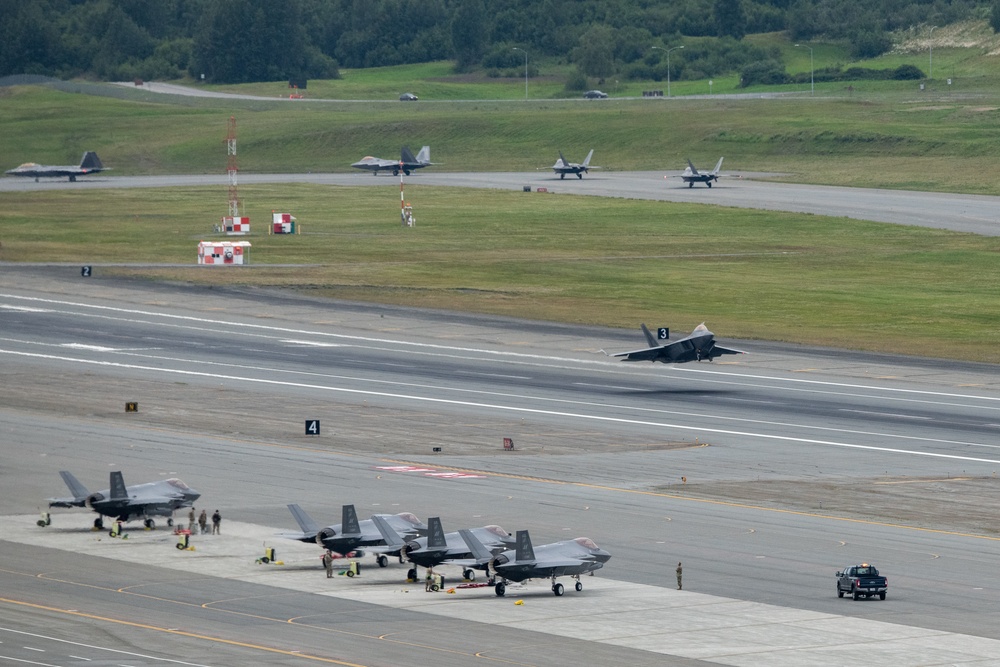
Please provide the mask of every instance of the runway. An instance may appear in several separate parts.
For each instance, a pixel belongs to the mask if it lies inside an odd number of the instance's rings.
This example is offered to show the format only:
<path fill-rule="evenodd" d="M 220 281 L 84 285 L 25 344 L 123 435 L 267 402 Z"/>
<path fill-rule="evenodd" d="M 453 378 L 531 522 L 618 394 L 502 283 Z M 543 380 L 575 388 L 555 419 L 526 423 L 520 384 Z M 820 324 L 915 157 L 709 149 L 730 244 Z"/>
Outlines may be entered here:
<path fill-rule="evenodd" d="M 60 641 L 115 637 L 114 648 L 197 664 L 398 664 L 403 659 L 436 663 L 756 665 L 836 664 L 863 659 L 874 664 L 990 664 L 1000 660 L 995 564 L 1000 548 L 991 520 L 999 458 L 1000 396 L 995 368 L 733 341 L 716 331 L 721 343 L 751 352 L 733 364 L 641 365 L 622 363 L 600 353 L 640 348 L 641 333 L 314 300 L 287 294 L 81 279 L 68 270 L 25 268 L 0 274 L 0 363 L 6 380 L 0 391 L 0 428 L 5 446 L 2 596 L 10 631 L 51 623 L 41 649 L 69 651 Z M 400 583 L 371 584 L 364 595 L 336 581 L 332 592 L 304 549 L 303 567 L 291 574 L 250 564 L 271 534 L 296 528 L 284 505 L 297 501 L 323 522 L 335 522 L 343 502 L 355 502 L 360 513 L 414 511 L 422 518 L 441 516 L 447 529 L 497 522 L 509 531 L 528 528 L 537 544 L 587 534 L 614 556 L 583 591 L 554 599 L 541 581 L 520 607 L 480 589 L 426 602 L 394 603 Z M 59 469 L 71 470 L 91 488 L 105 488 L 109 470 L 123 470 L 128 484 L 177 475 L 203 493 L 204 508 L 224 510 L 225 543 L 205 544 L 185 565 L 166 532 L 135 533 L 135 542 L 96 540 L 87 513 L 61 512 L 47 530 L 29 523 L 47 497 L 63 495 Z M 835 597 L 833 572 L 861 559 L 875 562 L 890 578 L 889 600 L 857 603 Z M 674 591 L 673 565 L 685 562 L 685 591 Z M 306 419 L 321 419 L 322 435 L 305 436 Z M 366 569 L 374 581 L 400 569 Z M 139 402 L 139 413 L 123 412 L 130 399 Z M 503 451 L 502 438 L 513 438 L 515 451 Z M 303 545 L 272 544 L 293 554 Z M 139 617 L 144 627 L 121 630 Z"/>
<path fill-rule="evenodd" d="M 707 204 L 741 208 L 797 212 L 934 228 L 990 236 L 1000 235 L 996 211 L 1000 208 L 1000 197 L 778 183 L 755 179 L 769 175 L 750 173 L 725 173 L 712 189 L 699 185 L 690 189 L 677 178 L 681 171 L 624 172 L 594 171 L 581 178 L 560 179 L 547 170 L 532 172 L 442 172 L 426 168 L 406 178 L 411 186 L 425 185 L 523 191 L 528 186 L 537 196 L 539 187 L 555 193 Z M 228 175 L 200 175 L 118 177 L 101 175 L 79 179 L 75 184 L 58 178 L 36 183 L 32 179 L 0 178 L 0 192 L 46 191 L 58 189 L 79 189 L 185 187 L 228 184 Z M 256 174 L 239 172 L 240 185 L 267 183 L 310 183 L 335 186 L 397 187 L 398 178 L 366 174 Z"/>

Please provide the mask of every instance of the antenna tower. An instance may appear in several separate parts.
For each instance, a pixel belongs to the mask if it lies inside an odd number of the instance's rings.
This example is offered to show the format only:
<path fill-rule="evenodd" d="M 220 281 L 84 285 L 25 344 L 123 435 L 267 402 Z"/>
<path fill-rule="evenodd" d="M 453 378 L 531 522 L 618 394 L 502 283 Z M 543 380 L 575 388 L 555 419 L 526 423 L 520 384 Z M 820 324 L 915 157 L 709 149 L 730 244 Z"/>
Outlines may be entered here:
<path fill-rule="evenodd" d="M 236 140 L 237 135 L 236 122 L 235 117 L 231 116 L 228 122 L 227 149 L 228 157 L 228 165 L 227 170 L 229 178 L 229 216 L 233 218 L 239 218 L 240 201 L 238 194 L 238 187 L 237 178 L 238 170 Z"/>

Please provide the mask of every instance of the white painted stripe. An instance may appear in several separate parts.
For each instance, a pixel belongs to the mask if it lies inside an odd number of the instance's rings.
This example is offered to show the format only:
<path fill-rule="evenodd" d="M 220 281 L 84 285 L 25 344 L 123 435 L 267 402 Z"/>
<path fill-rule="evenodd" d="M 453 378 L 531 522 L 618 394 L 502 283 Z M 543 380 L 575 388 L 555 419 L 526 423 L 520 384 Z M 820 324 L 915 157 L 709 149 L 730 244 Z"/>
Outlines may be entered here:
<path fill-rule="evenodd" d="M 68 645 L 104 651 L 124 656 L 131 656 L 148 660 L 173 664 L 183 665 L 191 667 L 210 667 L 209 665 L 187 662 L 179 660 L 160 657 L 117 649 L 67 640 L 56 637 L 9 628 L 0 626 L 0 632 L 7 632 L 23 636 L 37 638 Z"/>

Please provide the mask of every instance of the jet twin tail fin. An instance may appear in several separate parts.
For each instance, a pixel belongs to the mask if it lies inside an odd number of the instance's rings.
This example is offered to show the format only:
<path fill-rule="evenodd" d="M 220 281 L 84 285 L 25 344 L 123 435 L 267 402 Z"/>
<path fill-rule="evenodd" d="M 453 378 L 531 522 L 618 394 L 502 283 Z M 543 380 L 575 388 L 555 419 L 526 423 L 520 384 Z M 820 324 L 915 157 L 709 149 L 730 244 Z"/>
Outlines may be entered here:
<path fill-rule="evenodd" d="M 589 163 L 592 157 L 594 150 L 595 149 L 591 149 L 586 158 L 582 164 L 584 167 L 589 166 Z"/>
<path fill-rule="evenodd" d="M 660 345 L 644 323 L 642 323 L 641 328 L 650 347 L 652 348 L 659 347 Z"/>
<path fill-rule="evenodd" d="M 526 530 L 516 532 L 516 561 L 534 561 L 535 557 L 528 530 Z"/>
<path fill-rule="evenodd" d="M 412 153 L 411 149 L 407 146 L 403 146 L 401 150 L 401 156 L 400 158 L 401 162 L 408 164 L 412 164 L 417 162 L 417 160 Z"/>
<path fill-rule="evenodd" d="M 297 504 L 289 504 L 287 507 L 299 525 L 302 532 L 314 536 L 320 531 L 319 527 L 313 519 Z"/>
<path fill-rule="evenodd" d="M 67 486 L 73 495 L 75 499 L 80 500 L 90 496 L 89 491 L 77 479 L 73 474 L 68 471 L 60 471 L 60 475 Z"/>
<path fill-rule="evenodd" d="M 725 157 L 720 157 L 720 159 L 711 173 L 714 175 L 718 175 L 719 172 L 721 168 L 724 158 Z"/>
<path fill-rule="evenodd" d="M 423 146 L 416 156 L 416 162 L 423 164 L 430 164 L 430 146 Z"/>
<path fill-rule="evenodd" d="M 489 562 L 493 557 L 493 555 L 474 534 L 470 529 L 459 529 L 459 533 L 477 562 L 485 564 Z"/>
<path fill-rule="evenodd" d="M 103 169 L 103 165 L 96 152 L 89 151 L 84 154 L 80 164 L 80 169 Z"/>
<path fill-rule="evenodd" d="M 115 500 L 120 499 L 124 499 L 128 497 L 128 493 L 124 482 L 122 473 L 119 471 L 114 471 L 110 473 L 110 487 L 111 499 Z"/>
<path fill-rule="evenodd" d="M 342 525 L 343 535 L 348 536 L 356 536 L 362 534 L 354 505 L 344 505 L 342 508 Z"/>
<path fill-rule="evenodd" d="M 375 524 L 387 546 L 396 549 L 403 547 L 405 542 L 382 515 L 373 515 L 372 520 Z"/>
<path fill-rule="evenodd" d="M 443 549 L 447 547 L 447 541 L 443 529 L 442 523 L 439 517 L 430 517 L 428 520 L 428 532 L 427 549 Z"/>

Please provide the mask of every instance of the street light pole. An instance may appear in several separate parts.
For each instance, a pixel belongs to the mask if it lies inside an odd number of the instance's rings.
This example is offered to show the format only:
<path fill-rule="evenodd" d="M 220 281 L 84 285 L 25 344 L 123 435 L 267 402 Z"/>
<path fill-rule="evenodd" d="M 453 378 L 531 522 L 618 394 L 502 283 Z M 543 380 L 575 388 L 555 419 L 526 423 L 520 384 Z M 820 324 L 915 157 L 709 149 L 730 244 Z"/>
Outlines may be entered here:
<path fill-rule="evenodd" d="M 666 50 L 667 58 L 667 64 L 668 68 L 667 72 L 668 78 L 667 85 L 667 97 L 670 98 L 671 97 L 670 86 L 671 79 L 670 64 L 670 53 L 671 51 L 684 48 L 684 44 L 680 46 L 674 47 Z"/>
<path fill-rule="evenodd" d="M 525 100 L 528 101 L 528 55 L 526 50 L 517 47 L 513 47 L 513 50 L 516 51 L 520 50 L 524 53 L 525 71 Z"/>
<path fill-rule="evenodd" d="M 932 37 L 933 31 L 937 26 L 932 26 L 929 33 L 930 54 L 929 61 L 929 74 L 928 78 L 929 80 L 933 78 L 933 46 Z"/>
<path fill-rule="evenodd" d="M 814 95 L 814 68 L 813 51 L 813 47 L 806 45 L 795 44 L 796 47 L 804 46 L 809 49 L 810 53 L 811 87 L 811 95 Z"/>

